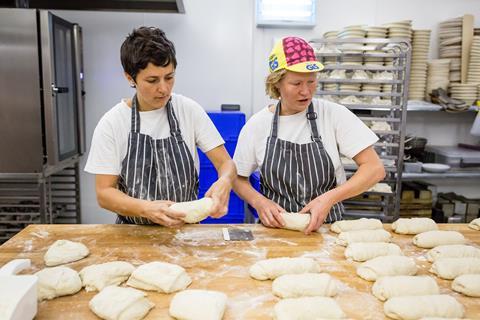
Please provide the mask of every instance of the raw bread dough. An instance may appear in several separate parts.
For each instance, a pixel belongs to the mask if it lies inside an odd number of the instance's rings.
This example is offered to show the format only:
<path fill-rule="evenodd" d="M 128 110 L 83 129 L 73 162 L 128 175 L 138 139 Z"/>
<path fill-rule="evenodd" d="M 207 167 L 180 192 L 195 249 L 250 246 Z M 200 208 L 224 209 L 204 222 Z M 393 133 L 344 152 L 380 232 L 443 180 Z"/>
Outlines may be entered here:
<path fill-rule="evenodd" d="M 364 230 L 383 229 L 383 226 L 381 221 L 377 219 L 367 218 L 363 218 L 355 220 L 343 220 L 334 222 L 330 227 L 330 231 L 337 233 L 348 231 L 360 230 Z"/>
<path fill-rule="evenodd" d="M 277 296 L 281 298 L 295 298 L 309 296 L 326 296 L 331 297 L 337 294 L 337 289 L 335 281 L 329 274 L 323 273 L 305 273 L 303 274 L 289 274 L 281 276 L 275 279 L 272 284 L 272 292 Z"/>
<path fill-rule="evenodd" d="M 81 243 L 77 242 L 73 242 L 68 240 L 57 240 L 51 245 L 44 256 L 44 261 L 47 266 L 55 266 L 79 260 L 85 257 L 89 254 L 89 250 L 86 246 Z"/>
<path fill-rule="evenodd" d="M 386 276 L 378 279 L 372 287 L 372 292 L 375 297 L 382 301 L 384 301 L 397 296 L 406 296 L 429 295 L 436 295 L 440 294 L 439 288 L 434 278 L 427 276 Z"/>
<path fill-rule="evenodd" d="M 429 271 L 444 279 L 450 280 L 464 274 L 480 274 L 480 258 L 443 258 L 435 261 Z"/>
<path fill-rule="evenodd" d="M 274 307 L 274 319 L 279 320 L 306 320 L 329 319 L 343 319 L 347 316 L 345 314 L 334 299 L 326 297 L 304 297 L 300 298 L 284 299 L 279 301 Z"/>
<path fill-rule="evenodd" d="M 441 258 L 463 258 L 465 257 L 480 258 L 480 249 L 472 246 L 466 245 L 441 245 L 429 250 L 427 253 L 427 258 L 429 262 L 433 262 Z"/>
<path fill-rule="evenodd" d="M 391 238 L 391 234 L 389 232 L 382 229 L 378 229 L 374 230 L 361 230 L 341 232 L 338 236 L 336 243 L 343 246 L 358 242 L 390 242 Z"/>
<path fill-rule="evenodd" d="M 282 216 L 285 222 L 285 226 L 283 228 L 285 229 L 299 231 L 304 231 L 310 222 L 311 215 L 309 214 L 298 213 L 290 212 L 283 212 Z"/>
<path fill-rule="evenodd" d="M 463 294 L 467 296 L 476 297 L 480 297 L 480 274 L 464 274 L 466 275 L 461 275 L 455 278 L 455 279 L 452 283 L 452 289 Z"/>
<path fill-rule="evenodd" d="M 429 231 L 418 234 L 413 238 L 413 243 L 417 246 L 423 248 L 432 248 L 440 245 L 459 244 L 464 244 L 465 240 L 464 236 L 460 233 L 456 231 L 447 231 L 438 230 L 434 231 Z"/>
<path fill-rule="evenodd" d="M 274 279 L 282 275 L 289 274 L 312 273 L 316 273 L 320 272 L 320 268 L 317 262 L 310 258 L 295 258 L 283 257 L 281 258 L 277 258 L 262 260 L 257 262 L 251 266 L 249 272 L 251 277 L 258 280 L 263 280 Z"/>
<path fill-rule="evenodd" d="M 52 299 L 57 297 L 74 294 L 81 290 L 82 286 L 82 283 L 77 271 L 67 267 L 59 266 L 61 267 L 45 268 L 34 274 L 38 276 L 37 290 L 39 301 Z"/>
<path fill-rule="evenodd" d="M 133 271 L 126 284 L 139 289 L 156 291 L 164 293 L 170 293 L 185 289 L 192 281 L 190 277 L 186 272 L 184 268 L 178 265 L 155 261 L 157 262 L 152 262 L 142 265 Z"/>
<path fill-rule="evenodd" d="M 187 320 L 221 320 L 225 311 L 227 301 L 227 297 L 223 292 L 204 290 L 192 290 L 183 291 L 176 294 L 171 301 L 169 309 L 169 314 L 176 319 Z"/>
<path fill-rule="evenodd" d="M 196 223 L 201 221 L 208 217 L 212 213 L 211 209 L 213 205 L 213 201 L 212 198 L 206 197 L 201 199 L 192 201 L 175 203 L 170 206 L 170 210 L 171 209 L 175 211 L 180 212 L 187 214 L 183 220 L 187 223 Z"/>
<path fill-rule="evenodd" d="M 472 229 L 476 230 L 480 230 L 480 218 L 479 218 L 472 220 L 469 224 L 468 226 Z"/>
<path fill-rule="evenodd" d="M 369 281 L 374 281 L 383 276 L 406 275 L 415 275 L 417 271 L 417 267 L 413 258 L 402 256 L 381 256 L 376 258 L 369 260 L 361 264 L 357 268 L 357 274 L 362 278 Z"/>
<path fill-rule="evenodd" d="M 154 307 L 154 304 L 147 299 L 145 293 L 139 290 L 127 287 L 107 286 L 90 300 L 89 305 L 90 309 L 98 316 L 103 319 L 112 320 L 138 320 L 143 319 L 150 309 Z"/>
<path fill-rule="evenodd" d="M 401 218 L 392 223 L 392 229 L 395 233 L 402 234 L 410 234 L 415 235 L 424 232 L 428 231 L 437 230 L 438 226 L 436 225 L 435 221 L 429 218 Z"/>
<path fill-rule="evenodd" d="M 392 243 L 380 242 L 356 242 L 358 243 L 353 243 L 347 246 L 344 253 L 346 259 L 350 259 L 361 262 L 369 260 L 379 256 L 396 255 L 403 255 L 402 251 L 398 245 Z"/>
<path fill-rule="evenodd" d="M 448 295 L 425 295 L 423 296 L 410 296 L 394 297 L 385 302 L 384 307 L 384 313 L 389 317 L 393 319 L 404 320 L 415 320 L 424 317 L 432 317 L 463 318 L 464 310 L 463 306 L 452 297 Z"/>
<path fill-rule="evenodd" d="M 87 266 L 81 270 L 79 274 L 86 291 L 101 291 L 104 287 L 112 285 L 119 285 L 129 278 L 135 267 L 128 262 L 120 261 L 114 261 L 105 263 Z"/>

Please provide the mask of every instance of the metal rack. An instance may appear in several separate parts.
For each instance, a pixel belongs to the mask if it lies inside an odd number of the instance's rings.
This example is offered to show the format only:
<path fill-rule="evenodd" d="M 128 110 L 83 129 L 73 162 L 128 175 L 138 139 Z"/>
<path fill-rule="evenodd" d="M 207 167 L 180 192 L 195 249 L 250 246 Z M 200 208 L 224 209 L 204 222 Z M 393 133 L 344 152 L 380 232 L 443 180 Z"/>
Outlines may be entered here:
<path fill-rule="evenodd" d="M 12 175 L 4 174 L 0 175 L 0 243 L 5 242 L 18 232 L 30 224 L 42 224 L 81 223 L 79 169 L 78 161 L 73 165 L 53 174 L 46 176 L 42 174 L 18 174 Z"/>
<path fill-rule="evenodd" d="M 325 98 L 344 105 L 357 115 L 363 121 L 367 123 L 374 121 L 386 122 L 391 127 L 387 130 L 373 130 L 381 139 L 373 146 L 384 163 L 387 174 L 383 182 L 388 184 L 393 192 L 366 192 L 360 196 L 344 201 L 347 216 L 358 217 L 377 217 L 388 223 L 399 217 L 404 146 L 411 53 L 410 41 L 406 39 L 386 39 L 356 38 L 354 39 L 316 39 L 311 41 L 317 57 L 325 66 L 319 78 L 317 96 Z M 325 73 L 329 74 L 334 70 L 344 70 L 348 74 L 360 69 L 373 77 L 361 79 L 343 78 L 328 78 Z M 356 171 L 356 165 L 344 165 L 348 177 Z M 369 84 L 368 91 L 353 91 L 352 87 L 364 87 Z M 373 75 L 387 72 L 388 77 L 374 77 Z M 345 103 L 344 97 L 352 98 L 355 103 Z M 372 87 L 381 89 L 372 91 Z"/>

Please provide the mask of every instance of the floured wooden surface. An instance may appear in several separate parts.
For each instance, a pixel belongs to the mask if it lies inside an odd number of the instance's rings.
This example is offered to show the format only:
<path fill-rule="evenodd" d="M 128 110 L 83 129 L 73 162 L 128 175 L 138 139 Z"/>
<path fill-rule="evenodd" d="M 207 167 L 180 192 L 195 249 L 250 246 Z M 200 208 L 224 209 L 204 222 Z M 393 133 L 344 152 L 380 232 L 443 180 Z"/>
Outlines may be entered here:
<path fill-rule="evenodd" d="M 223 240 L 221 229 L 224 225 L 190 225 L 178 230 L 171 230 L 160 227 L 125 225 L 31 225 L 0 247 L 0 266 L 15 258 L 32 258 L 32 268 L 25 273 L 33 273 L 44 267 L 43 256 L 50 245 L 59 238 L 83 242 L 91 251 L 87 258 L 66 265 L 78 271 L 87 265 L 119 260 L 130 262 L 136 266 L 144 263 L 158 260 L 178 264 L 184 267 L 193 280 L 189 288 L 217 290 L 226 293 L 229 298 L 225 319 L 271 319 L 273 305 L 280 300 L 271 293 L 271 281 L 260 281 L 249 278 L 248 268 L 258 260 L 283 256 L 294 257 L 301 256 L 315 258 L 323 269 L 339 281 L 339 293 L 335 298 L 350 319 L 384 319 L 383 304 L 371 294 L 372 283 L 358 277 L 354 271 L 358 263 L 345 260 L 343 253 L 345 248 L 335 244 L 336 235 L 324 228 L 322 233 L 308 236 L 296 231 L 269 229 L 259 225 L 239 225 L 253 231 L 256 240 L 247 242 L 228 242 Z M 88 302 L 96 293 L 82 290 L 77 294 L 40 303 L 36 319 L 99 319 L 88 309 Z M 412 243 L 412 236 L 394 234 L 388 224 L 385 229 L 392 233 L 394 243 L 398 244 L 406 255 L 415 258 L 421 274 L 428 274 L 430 265 L 425 256 L 428 250 L 415 247 Z M 450 294 L 465 306 L 467 317 L 473 319 L 480 318 L 480 298 L 468 298 L 450 290 L 451 281 L 435 278 L 443 293 Z M 171 319 L 168 315 L 168 307 L 173 294 L 162 294 L 154 292 L 147 292 L 149 299 L 156 304 L 145 319 Z M 450 225 L 440 225 L 440 230 L 454 230 L 462 232 L 470 244 L 480 247 L 480 232 L 469 229 L 465 224 Z"/>

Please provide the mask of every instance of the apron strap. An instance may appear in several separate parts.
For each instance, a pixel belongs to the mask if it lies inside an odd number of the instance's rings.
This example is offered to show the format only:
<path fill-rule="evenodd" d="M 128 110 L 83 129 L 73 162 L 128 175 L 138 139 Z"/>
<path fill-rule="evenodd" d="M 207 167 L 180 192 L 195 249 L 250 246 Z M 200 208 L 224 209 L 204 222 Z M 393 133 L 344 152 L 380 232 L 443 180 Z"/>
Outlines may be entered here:
<path fill-rule="evenodd" d="M 137 95 L 135 94 L 132 100 L 132 104 L 131 121 L 131 132 L 138 133 L 140 132 L 140 116 L 138 108 L 138 104 Z"/>
<path fill-rule="evenodd" d="M 167 109 L 167 116 L 171 135 L 181 142 L 183 140 L 180 129 L 178 121 L 174 112 L 173 107 L 171 103 L 171 97 L 166 105 Z M 131 126 L 131 132 L 138 133 L 140 132 L 140 114 L 138 108 L 138 104 L 137 95 L 135 94 L 132 100 Z"/>
<path fill-rule="evenodd" d="M 306 116 L 309 121 L 310 126 L 312 135 L 311 136 L 312 141 L 318 142 L 322 141 L 318 132 L 316 120 L 317 118 L 317 114 L 314 110 L 313 103 L 312 101 L 309 106 L 307 111 Z"/>
<path fill-rule="evenodd" d="M 281 106 L 281 101 L 279 101 L 276 106 L 275 109 L 274 115 L 273 117 L 271 130 L 270 137 L 276 139 L 278 136 L 278 125 L 279 117 Z"/>
<path fill-rule="evenodd" d="M 180 127 L 174 111 L 173 106 L 171 102 L 171 98 L 170 98 L 166 105 L 167 109 L 168 121 L 169 123 L 171 136 L 175 137 L 179 142 L 183 142 L 183 136 L 182 138 Z"/>
<path fill-rule="evenodd" d="M 317 113 L 314 111 L 313 102 L 311 102 L 309 106 L 307 111 L 306 116 L 309 122 L 311 129 L 311 137 L 312 141 L 319 142 L 321 141 L 320 135 L 319 135 L 316 121 L 317 117 Z M 271 138 L 278 138 L 278 127 L 279 117 L 281 106 L 281 101 L 279 101 L 276 106 L 274 116 L 273 116 L 271 132 L 270 134 Z"/>

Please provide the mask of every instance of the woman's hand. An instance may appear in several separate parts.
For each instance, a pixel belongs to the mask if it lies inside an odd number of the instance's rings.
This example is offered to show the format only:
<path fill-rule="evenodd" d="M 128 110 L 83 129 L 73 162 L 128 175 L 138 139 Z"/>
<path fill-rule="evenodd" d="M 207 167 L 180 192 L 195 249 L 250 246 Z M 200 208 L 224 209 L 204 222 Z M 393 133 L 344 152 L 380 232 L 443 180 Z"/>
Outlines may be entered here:
<path fill-rule="evenodd" d="M 227 213 L 228 209 L 229 200 L 230 192 L 232 188 L 232 184 L 228 178 L 221 177 L 215 182 L 211 186 L 205 194 L 205 197 L 211 197 L 213 201 L 213 204 L 210 215 L 214 218 L 219 218 L 223 216 Z"/>
<path fill-rule="evenodd" d="M 170 201 L 160 200 L 154 201 L 145 201 L 142 212 L 142 216 L 149 219 L 153 222 L 166 227 L 175 228 L 181 227 L 185 223 L 182 219 L 185 217 L 185 213 L 178 212 L 170 209 L 170 207 L 174 202 Z"/>
<path fill-rule="evenodd" d="M 257 212 L 261 221 L 265 226 L 275 228 L 282 228 L 285 224 L 285 223 L 281 214 L 286 211 L 276 203 L 262 195 L 259 194 L 258 200 L 256 200 L 253 206 Z"/>
<path fill-rule="evenodd" d="M 317 230 L 324 222 L 330 211 L 334 203 L 331 199 L 327 194 L 322 194 L 311 201 L 298 213 L 306 213 L 310 212 L 311 217 L 310 222 L 304 232 L 308 235 L 312 232 Z"/>

